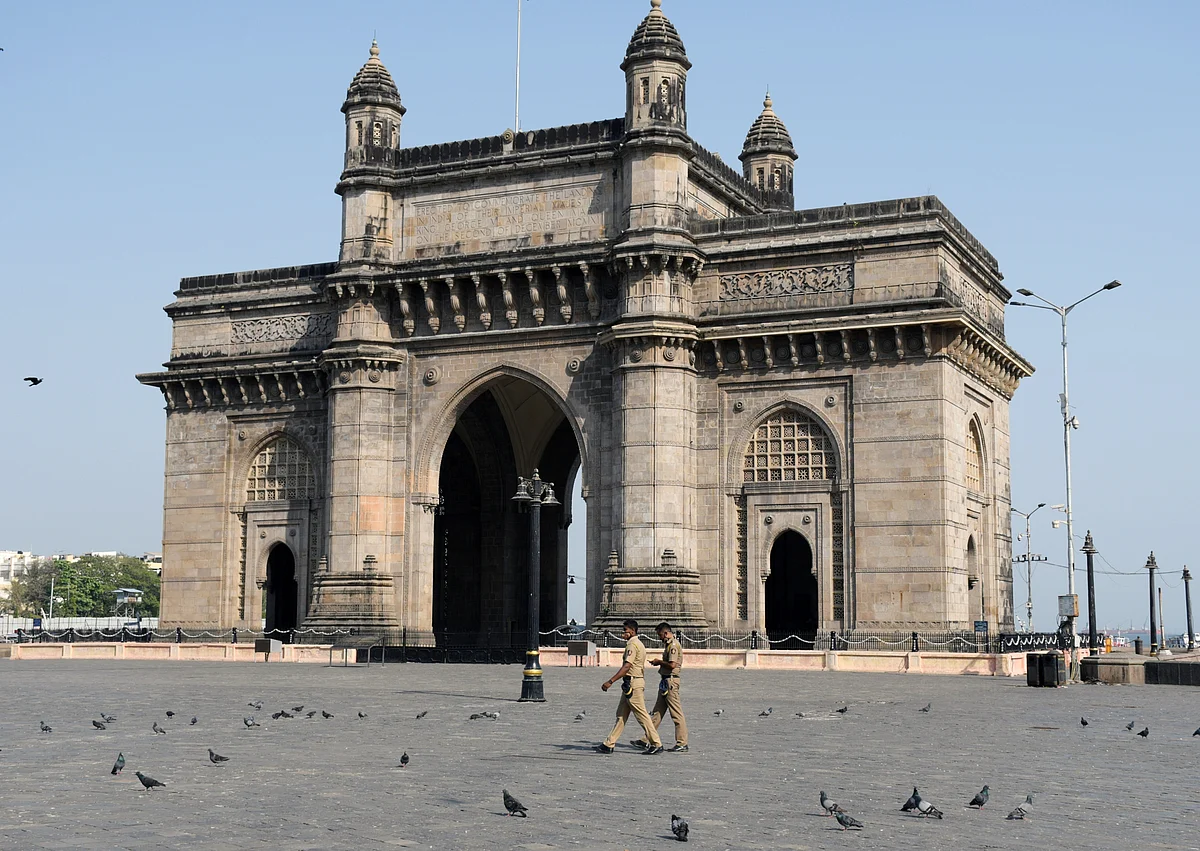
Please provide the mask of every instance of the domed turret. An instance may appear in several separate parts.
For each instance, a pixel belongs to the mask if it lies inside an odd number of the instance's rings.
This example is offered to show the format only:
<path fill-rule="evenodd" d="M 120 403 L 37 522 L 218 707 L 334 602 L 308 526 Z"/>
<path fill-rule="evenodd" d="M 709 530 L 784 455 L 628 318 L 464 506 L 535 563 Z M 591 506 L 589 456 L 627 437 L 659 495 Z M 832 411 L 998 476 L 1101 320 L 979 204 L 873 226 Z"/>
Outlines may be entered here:
<path fill-rule="evenodd" d="M 657 125 L 672 125 L 686 130 L 686 74 L 691 67 L 682 40 L 674 26 L 661 10 L 662 0 L 651 0 L 651 11 L 639 25 L 631 39 L 621 66 L 627 77 L 627 101 L 626 128 L 632 130 Z"/>
<path fill-rule="evenodd" d="M 739 158 L 742 162 L 746 179 L 765 192 L 793 194 L 793 172 L 797 155 L 787 128 L 774 112 L 772 100 L 768 92 L 764 100 L 762 113 L 756 118 L 749 131 Z"/>
<path fill-rule="evenodd" d="M 406 109 L 402 104 L 397 87 L 390 73 L 379 58 L 379 47 L 374 39 L 370 49 L 370 57 L 353 78 L 341 109 L 346 116 L 347 132 L 347 151 L 356 148 L 374 147 L 399 148 L 400 124 Z"/>

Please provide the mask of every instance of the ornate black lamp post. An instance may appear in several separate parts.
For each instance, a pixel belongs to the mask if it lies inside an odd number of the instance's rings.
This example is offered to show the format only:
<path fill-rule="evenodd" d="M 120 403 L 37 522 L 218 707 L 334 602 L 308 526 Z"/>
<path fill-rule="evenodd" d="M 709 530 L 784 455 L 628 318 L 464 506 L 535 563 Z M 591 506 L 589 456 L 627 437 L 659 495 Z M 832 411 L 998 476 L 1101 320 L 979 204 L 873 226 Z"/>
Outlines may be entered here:
<path fill-rule="evenodd" d="M 545 702 L 544 689 L 539 655 L 540 611 L 540 513 L 543 506 L 551 507 L 561 505 L 554 495 L 553 484 L 542 481 L 536 469 L 531 480 L 518 476 L 518 487 L 512 501 L 528 505 L 530 518 L 529 563 L 528 641 L 520 701 Z"/>

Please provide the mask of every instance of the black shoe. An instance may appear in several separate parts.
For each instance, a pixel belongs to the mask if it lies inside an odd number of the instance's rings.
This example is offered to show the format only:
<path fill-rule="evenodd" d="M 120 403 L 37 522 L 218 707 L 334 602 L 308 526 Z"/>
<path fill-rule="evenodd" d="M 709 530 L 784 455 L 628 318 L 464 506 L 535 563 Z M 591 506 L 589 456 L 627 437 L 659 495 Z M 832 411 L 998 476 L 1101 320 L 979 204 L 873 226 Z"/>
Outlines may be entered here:
<path fill-rule="evenodd" d="M 664 749 L 661 745 L 656 746 L 649 746 L 643 751 L 643 755 L 657 755 L 663 753 Z"/>
<path fill-rule="evenodd" d="M 644 739 L 640 739 L 634 741 L 630 743 L 632 747 L 644 749 L 649 745 Z"/>
<path fill-rule="evenodd" d="M 602 743 L 594 746 L 593 750 L 599 753 L 604 754 L 612 754 L 615 749 Z"/>
<path fill-rule="evenodd" d="M 689 751 L 688 745 L 684 744 L 684 745 L 677 744 L 668 750 L 670 752 L 676 752 L 681 753 Z"/>

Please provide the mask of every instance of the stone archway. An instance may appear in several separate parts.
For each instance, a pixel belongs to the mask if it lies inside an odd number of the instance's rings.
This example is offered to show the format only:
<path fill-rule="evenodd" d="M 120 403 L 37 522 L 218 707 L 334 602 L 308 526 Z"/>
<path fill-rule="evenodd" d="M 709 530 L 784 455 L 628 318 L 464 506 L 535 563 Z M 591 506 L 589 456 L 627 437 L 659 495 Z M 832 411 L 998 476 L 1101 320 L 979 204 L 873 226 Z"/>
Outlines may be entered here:
<path fill-rule="evenodd" d="M 272 637 L 289 640 L 291 631 L 297 627 L 299 614 L 299 598 L 295 555 L 286 544 L 280 543 L 272 547 L 267 559 L 264 601 L 265 631 Z"/>
<path fill-rule="evenodd" d="M 814 640 L 820 625 L 818 584 L 814 569 L 812 547 L 804 536 L 793 530 L 785 530 L 775 539 L 770 552 L 770 574 L 765 583 L 765 617 L 768 638 L 782 644 L 771 645 L 781 649 L 812 649 L 812 645 L 786 640 L 796 636 L 809 642 Z"/>
<path fill-rule="evenodd" d="M 530 476 L 536 468 L 544 480 L 553 483 L 560 502 L 569 499 L 574 476 L 580 465 L 580 449 L 573 428 L 558 402 L 533 384 L 508 375 L 492 380 L 459 415 L 444 447 L 438 469 L 439 499 L 432 523 L 432 626 L 439 645 L 523 645 L 527 621 L 529 529 L 527 512 L 512 501 L 518 476 Z M 541 521 L 541 582 L 539 620 L 544 631 L 566 622 L 567 532 L 571 512 L 562 506 L 543 509 Z"/>

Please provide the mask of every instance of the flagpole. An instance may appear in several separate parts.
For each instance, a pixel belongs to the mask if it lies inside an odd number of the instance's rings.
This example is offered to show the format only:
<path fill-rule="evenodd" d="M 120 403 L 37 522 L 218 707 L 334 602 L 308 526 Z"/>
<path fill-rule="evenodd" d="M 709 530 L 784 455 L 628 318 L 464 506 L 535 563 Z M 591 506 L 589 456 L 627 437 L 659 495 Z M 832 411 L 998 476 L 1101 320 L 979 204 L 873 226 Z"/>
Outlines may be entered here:
<path fill-rule="evenodd" d="M 514 132 L 520 131 L 520 126 L 519 114 L 520 108 L 520 66 L 521 44 L 521 8 L 522 0 L 516 0 L 517 4 L 517 39 L 516 62 L 516 84 L 515 103 Z"/>

